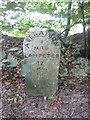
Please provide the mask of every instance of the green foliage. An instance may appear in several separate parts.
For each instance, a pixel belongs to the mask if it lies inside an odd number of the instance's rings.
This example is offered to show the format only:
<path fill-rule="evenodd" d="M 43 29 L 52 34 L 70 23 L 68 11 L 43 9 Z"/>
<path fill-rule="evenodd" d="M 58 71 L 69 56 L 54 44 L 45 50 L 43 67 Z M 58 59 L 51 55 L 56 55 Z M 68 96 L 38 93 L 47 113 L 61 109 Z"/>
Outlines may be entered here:
<path fill-rule="evenodd" d="M 28 64 L 23 64 L 21 70 L 21 72 L 22 76 L 26 76 L 27 72 L 28 74 L 30 70 L 30 66 L 28 66 Z"/>
<path fill-rule="evenodd" d="M 82 76 L 86 76 L 87 75 L 85 70 L 83 69 L 79 69 L 78 72 L 79 75 Z"/>
<path fill-rule="evenodd" d="M 2 24 L 1 26 L 3 30 L 13 34 L 15 36 L 19 37 L 27 34 L 30 27 L 39 26 L 46 26 L 53 29 L 57 30 L 61 29 L 65 29 L 66 25 L 67 14 L 67 10 L 68 2 L 59 2 L 55 0 L 51 1 L 45 0 L 36 1 L 38 0 L 32 1 L 24 1 L 23 3 L 23 0 L 21 1 L 14 1 L 10 0 L 8 1 L 2 2 L 0 6 L 1 7 L 0 18 L 1 16 L 0 20 Z M 74 2 L 72 3 L 71 16 L 71 24 L 72 24 L 77 21 L 81 19 L 81 12 L 80 7 L 78 2 Z M 51 15 L 54 19 L 52 20 L 44 20 L 44 21 L 40 19 L 39 20 L 36 18 L 32 17 L 31 13 L 43 13 L 40 15 L 46 14 Z M 90 11 L 89 7 L 87 3 L 85 3 L 85 19 L 87 22 L 90 18 L 90 14 L 89 16 Z M 54 18 L 58 18 L 58 20 L 54 20 L 56 19 Z M 7 17 L 8 15 L 8 19 Z"/>
<path fill-rule="evenodd" d="M 22 76 L 26 76 L 28 72 L 29 74 L 31 66 L 31 65 L 35 63 L 35 60 L 32 58 L 25 58 L 23 61 L 21 69 L 21 72 Z"/>
<path fill-rule="evenodd" d="M 16 51 L 20 49 L 17 47 L 13 47 L 15 48 L 11 48 L 7 51 L 9 52 Z"/>
<path fill-rule="evenodd" d="M 0 51 L 0 61 L 1 59 L 0 64 L 0 70 L 2 70 L 2 67 L 6 65 L 8 67 L 13 68 L 17 66 L 18 60 L 17 62 L 18 59 L 21 60 L 19 57 L 22 52 L 22 50 L 21 50 L 17 47 L 13 47 L 15 48 L 11 48 L 8 50 L 8 54 L 6 55 L 7 54 L 3 51 Z M 13 56 L 12 54 L 13 52 Z M 7 56 L 7 57 L 6 58 L 6 56 Z"/>
<path fill-rule="evenodd" d="M 68 69 L 66 67 L 62 72 L 61 70 L 60 77 L 62 77 L 62 78 L 67 76 L 68 74 Z"/>
<path fill-rule="evenodd" d="M 24 8 L 26 4 L 25 2 L 20 2 L 12 1 L 8 1 L 4 3 L 3 4 L 4 8 L 5 6 L 4 10 L 8 10 L 17 11 L 19 10 L 24 11 Z"/>
<path fill-rule="evenodd" d="M 5 53 L 2 49 L 0 52 L 0 60 L 4 58 L 6 54 Z"/>
<path fill-rule="evenodd" d="M 90 75 L 90 61 L 88 59 L 80 57 L 80 50 L 82 49 L 80 45 L 76 44 L 72 45 L 74 44 L 70 43 L 68 48 L 62 47 L 61 51 L 62 50 L 61 54 L 62 52 L 61 57 L 60 64 L 61 68 L 60 66 L 59 77 L 59 87 L 60 89 L 64 89 L 68 86 L 67 77 L 67 76 L 71 76 L 71 77 L 73 76 L 78 78 L 84 76 L 88 76 L 89 73 Z M 67 42 L 68 44 L 68 41 Z"/>
<path fill-rule="evenodd" d="M 72 69 L 72 73 L 76 76 L 87 76 L 88 71 L 89 73 L 88 68 L 89 63 L 90 64 L 88 60 L 84 58 L 80 58 L 82 57 L 78 58 L 73 64 L 76 66 Z"/>
<path fill-rule="evenodd" d="M 7 59 L 8 63 L 10 64 L 7 66 L 12 68 L 17 66 L 17 60 L 14 58 L 13 57 L 11 54 L 12 53 L 9 53 Z"/>
<path fill-rule="evenodd" d="M 7 2 L 6 7 L 7 10 L 12 10 L 10 9 L 14 10 L 15 8 L 16 6 L 17 8 L 17 4 L 14 2 Z"/>
<path fill-rule="evenodd" d="M 45 1 L 41 1 L 43 2 L 37 1 L 33 2 L 28 2 L 27 4 L 27 8 L 29 11 L 36 12 L 36 11 L 42 13 L 46 13 L 53 14 L 54 10 L 56 10 L 56 8 L 53 3 L 54 2 L 48 1 L 49 2 Z"/>
<path fill-rule="evenodd" d="M 20 56 L 18 55 L 22 54 L 22 50 L 17 50 L 19 51 L 16 51 L 14 55 L 16 56 Z"/>
<path fill-rule="evenodd" d="M 20 1 L 21 0 L 16 1 L 12 0 L 7 0 L 9 1 L 3 1 L 0 5 L 0 22 L 1 28 L 2 30 L 12 34 L 17 37 L 26 36 L 29 30 L 29 28 L 39 26 L 51 28 L 57 31 L 58 29 L 59 31 L 65 29 L 66 25 L 67 14 L 67 10 L 68 2 L 59 2 L 56 0 L 51 0 L 53 1 L 47 0 L 42 0 L 36 1 L 38 0 L 33 1 L 33 0 L 28 1 L 24 0 Z M 90 62 L 83 58 L 78 58 L 77 61 L 73 55 L 75 54 L 79 55 L 81 47 L 76 46 L 75 51 L 68 54 L 66 52 L 64 47 L 61 52 L 65 53 L 64 57 L 65 57 L 64 65 L 68 65 L 71 62 L 73 65 L 72 74 L 76 76 L 76 77 L 81 76 L 85 76 L 89 73 L 88 64 L 90 67 Z M 11 67 L 12 68 L 17 66 L 17 60 L 21 60 L 20 55 L 21 53 L 22 55 L 22 50 L 20 50 L 16 47 L 8 50 L 9 53 L 6 59 L 6 53 L 2 50 L 0 53 L 0 71 L 4 65 L 7 65 L 7 67 Z M 81 19 L 82 16 L 81 13 L 80 7 L 78 2 L 74 2 L 72 3 L 71 16 L 71 24 Z M 29 58 L 27 60 L 26 59 L 22 65 L 21 72 L 21 74 L 24 76 L 30 72 L 30 68 L 32 64 L 34 64 L 35 61 L 33 59 Z M 54 20 L 44 20 L 33 18 L 31 15 L 31 13 L 39 13 L 51 15 L 54 18 L 58 18 L 58 20 L 52 19 Z M 90 21 L 90 7 L 87 3 L 84 3 L 85 7 L 84 9 L 85 15 L 85 21 Z M 66 75 L 67 77 L 68 73 L 68 69 L 66 68 L 65 68 L 64 69 L 60 74 L 61 78 L 61 82 L 62 86 L 65 86 L 67 84 L 63 84 L 66 82 L 63 82 Z M 59 42 L 61 41 L 56 41 L 55 39 L 54 43 L 59 45 Z M 51 37 L 53 35 L 53 31 L 51 31 L 50 34 Z M 57 37 L 58 37 L 58 34 L 54 33 Z M 7 63 L 9 64 L 6 64 Z"/>

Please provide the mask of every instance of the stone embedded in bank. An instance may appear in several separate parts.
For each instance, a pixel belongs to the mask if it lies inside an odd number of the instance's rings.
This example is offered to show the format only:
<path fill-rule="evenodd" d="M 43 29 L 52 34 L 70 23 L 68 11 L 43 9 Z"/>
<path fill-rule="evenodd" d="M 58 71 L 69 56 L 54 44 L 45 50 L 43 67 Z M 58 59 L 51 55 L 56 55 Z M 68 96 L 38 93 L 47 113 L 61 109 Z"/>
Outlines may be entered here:
<path fill-rule="evenodd" d="M 26 81 L 26 85 L 27 93 L 32 96 L 51 96 L 56 92 L 58 80 L 58 73 L 60 58 L 60 42 L 55 35 L 54 32 L 53 30 L 50 31 L 46 28 L 34 28 L 30 29 L 30 32 L 26 39 L 24 40 L 23 45 L 23 53 L 27 60 L 33 59 L 35 61 L 30 64 L 29 62 L 24 63 L 29 65 L 26 65 L 29 67 L 30 65 L 30 70 L 28 72 L 25 77 Z M 53 33 L 50 34 L 50 33 L 52 31 Z M 56 44 L 58 41 L 58 45 Z"/>

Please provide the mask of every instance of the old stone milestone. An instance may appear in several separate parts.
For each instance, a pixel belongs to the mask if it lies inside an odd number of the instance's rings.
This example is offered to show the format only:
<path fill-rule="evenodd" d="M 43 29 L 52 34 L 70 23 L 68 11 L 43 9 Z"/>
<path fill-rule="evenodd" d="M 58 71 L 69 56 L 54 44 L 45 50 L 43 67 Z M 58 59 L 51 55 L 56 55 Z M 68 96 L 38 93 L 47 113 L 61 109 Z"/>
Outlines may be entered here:
<path fill-rule="evenodd" d="M 57 39 L 56 34 L 54 34 L 53 30 L 48 30 L 47 28 L 43 28 L 35 27 L 30 29 L 30 32 L 26 39 L 24 40 L 23 45 L 23 53 L 26 59 L 25 63 L 23 63 L 23 69 L 25 69 L 25 65 L 27 66 L 25 72 L 26 72 L 25 76 L 26 84 L 27 93 L 31 96 L 47 96 L 47 97 L 51 96 L 55 94 L 57 88 L 58 78 L 58 74 L 60 58 L 60 40 Z"/>

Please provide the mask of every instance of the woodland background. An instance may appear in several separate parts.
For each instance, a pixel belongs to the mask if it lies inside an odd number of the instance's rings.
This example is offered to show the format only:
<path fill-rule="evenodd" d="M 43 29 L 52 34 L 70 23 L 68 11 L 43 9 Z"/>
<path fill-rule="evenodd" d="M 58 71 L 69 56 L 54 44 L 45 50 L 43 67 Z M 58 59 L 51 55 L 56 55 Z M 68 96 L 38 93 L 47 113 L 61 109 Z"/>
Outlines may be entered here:
<path fill-rule="evenodd" d="M 90 75 L 90 68 L 89 70 L 90 63 L 89 58 L 90 60 L 90 46 L 90 35 L 87 31 L 90 25 L 90 1 L 86 2 L 77 2 L 73 1 L 69 2 L 53 0 L 52 1 L 48 0 L 31 0 L 26 2 L 23 0 L 22 1 L 18 0 L 17 1 L 11 0 L 6 1 L 0 1 L 0 23 L 1 27 L 0 36 L 1 41 L 0 42 L 0 50 L 1 48 L 0 57 L 0 68 L 1 72 L 0 73 L 1 79 L 0 83 L 2 84 L 2 90 L 1 94 L 2 98 L 0 104 L 0 111 L 2 111 L 1 118 L 88 118 L 88 86 Z M 53 29 L 60 34 L 60 39 L 62 43 L 59 76 L 58 89 L 58 93 L 53 98 L 49 98 L 45 101 L 42 97 L 30 97 L 26 95 L 25 90 L 25 78 L 21 74 L 21 65 L 23 58 L 22 47 L 24 38 L 28 35 L 30 27 L 37 27 L 37 26 L 41 27 L 45 27 Z M 89 32 L 90 34 L 90 29 Z"/>

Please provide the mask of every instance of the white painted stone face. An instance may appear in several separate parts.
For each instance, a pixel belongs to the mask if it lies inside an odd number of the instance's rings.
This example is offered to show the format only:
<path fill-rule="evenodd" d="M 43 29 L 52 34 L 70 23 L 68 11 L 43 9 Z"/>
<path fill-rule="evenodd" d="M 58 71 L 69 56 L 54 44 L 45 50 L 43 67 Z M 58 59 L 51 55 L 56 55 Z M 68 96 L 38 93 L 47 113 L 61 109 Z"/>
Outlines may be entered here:
<path fill-rule="evenodd" d="M 23 53 L 25 57 L 31 59 L 32 57 L 34 61 L 35 60 L 34 64 L 31 65 L 30 72 L 26 75 L 25 80 L 26 78 L 26 86 L 28 94 L 32 96 L 51 96 L 56 92 L 58 79 L 58 73 L 60 58 L 60 46 L 56 46 L 53 42 L 52 38 L 49 35 L 48 29 L 46 28 L 32 28 L 31 30 L 30 28 L 30 32 L 27 38 L 24 40 L 23 45 Z"/>

